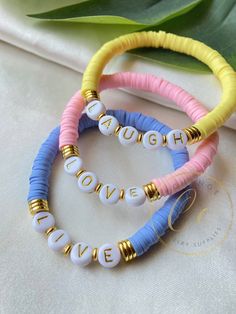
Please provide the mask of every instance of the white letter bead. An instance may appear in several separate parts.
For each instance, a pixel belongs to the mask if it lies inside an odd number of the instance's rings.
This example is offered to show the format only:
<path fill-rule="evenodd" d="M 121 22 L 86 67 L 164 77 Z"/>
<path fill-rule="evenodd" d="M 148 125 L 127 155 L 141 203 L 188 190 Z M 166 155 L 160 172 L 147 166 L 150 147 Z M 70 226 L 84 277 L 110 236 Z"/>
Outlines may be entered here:
<path fill-rule="evenodd" d="M 161 134 L 159 132 L 155 131 L 149 131 L 145 133 L 143 137 L 143 146 L 147 149 L 154 150 L 162 146 L 163 142 L 163 138 Z"/>
<path fill-rule="evenodd" d="M 119 262 L 121 257 L 120 251 L 119 251 L 118 247 L 112 244 L 103 244 L 98 250 L 98 260 L 101 265 L 106 268 L 112 268 L 116 266 Z"/>
<path fill-rule="evenodd" d="M 93 120 L 98 120 L 98 119 L 101 114 L 106 112 L 106 109 L 104 105 L 101 101 L 96 100 L 92 100 L 94 101 L 89 102 L 87 106 L 86 107 L 86 112 L 89 118 Z"/>
<path fill-rule="evenodd" d="M 104 115 L 99 121 L 98 127 L 99 127 L 100 132 L 104 135 L 108 136 L 113 135 L 116 129 L 119 125 L 119 124 L 118 120 L 114 117 L 110 115 Z"/>
<path fill-rule="evenodd" d="M 72 156 L 65 160 L 64 165 L 64 169 L 68 174 L 73 175 L 74 175 L 82 168 L 83 162 L 81 158 L 76 156 Z"/>
<path fill-rule="evenodd" d="M 36 232 L 43 233 L 48 229 L 54 226 L 55 224 L 55 220 L 52 214 L 51 214 L 47 212 L 38 212 L 33 218 L 32 224 L 33 228 Z"/>
<path fill-rule="evenodd" d="M 168 148 L 172 149 L 173 150 L 179 150 L 183 149 L 186 145 L 188 140 L 187 136 L 183 130 L 176 129 L 169 132 L 166 137 L 167 139 L 167 144 Z"/>
<path fill-rule="evenodd" d="M 120 194 L 120 190 L 113 184 L 105 184 L 101 189 L 99 193 L 99 197 L 102 203 L 106 205 L 107 204 L 115 204 L 118 202 Z"/>
<path fill-rule="evenodd" d="M 83 242 L 78 242 L 80 243 L 75 244 L 72 249 L 70 255 L 71 261 L 75 264 L 80 266 L 84 266 L 88 265 L 91 262 L 92 258 L 92 247 L 87 244 Z"/>
<path fill-rule="evenodd" d="M 54 251 L 61 251 L 65 246 L 71 242 L 71 240 L 68 234 L 63 230 L 59 229 L 51 233 L 48 238 L 48 244 L 49 248 L 50 248 Z"/>
<path fill-rule="evenodd" d="M 94 191 L 98 183 L 98 179 L 96 175 L 94 173 L 90 172 L 85 172 L 81 174 L 78 180 L 78 185 L 80 189 L 84 192 L 90 193 Z"/>
<path fill-rule="evenodd" d="M 146 195 L 143 189 L 139 187 L 131 187 L 125 191 L 125 199 L 128 204 L 132 206 L 138 206 L 142 205 L 145 201 L 146 197 Z"/>
<path fill-rule="evenodd" d="M 131 126 L 126 126 L 128 127 L 123 127 L 120 131 L 118 137 L 121 144 L 125 146 L 132 145 L 137 141 L 138 136 L 138 132 L 135 128 Z"/>

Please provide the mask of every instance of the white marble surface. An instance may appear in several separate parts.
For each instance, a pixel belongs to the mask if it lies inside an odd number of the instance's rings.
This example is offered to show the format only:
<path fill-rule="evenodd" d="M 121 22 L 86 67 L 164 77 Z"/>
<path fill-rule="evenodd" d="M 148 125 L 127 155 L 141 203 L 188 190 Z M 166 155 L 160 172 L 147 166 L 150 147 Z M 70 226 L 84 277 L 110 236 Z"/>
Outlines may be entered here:
<path fill-rule="evenodd" d="M 220 131 L 220 140 L 219 152 L 207 174 L 216 178 L 224 185 L 217 185 L 216 181 L 209 182 L 206 174 L 197 185 L 198 196 L 194 208 L 183 216 L 177 232 L 172 231 L 150 253 L 128 265 L 122 265 L 111 270 L 104 269 L 99 265 L 92 265 L 86 268 L 77 267 L 69 259 L 55 253 L 48 248 L 46 239 L 32 229 L 31 222 L 32 218 L 28 213 L 26 200 L 28 188 L 28 179 L 33 159 L 40 145 L 51 129 L 57 125 L 66 102 L 80 85 L 81 77 L 78 73 L 42 59 L 5 44 L 0 43 L 0 103 L 1 149 L 0 160 L 1 200 L 0 215 L 1 219 L 0 238 L 0 314 L 25 313 L 152 313 L 177 314 L 236 313 L 236 227 L 229 201 L 235 206 L 236 200 L 235 180 L 236 176 L 236 160 L 235 131 L 223 127 Z M 82 241 L 98 247 L 105 243 L 114 243 L 130 235 L 147 220 L 154 208 L 145 204 L 138 208 L 129 207 L 119 202 L 114 208 L 104 206 L 95 194 L 90 195 L 80 192 L 73 177 L 69 176 L 63 171 L 63 159 L 59 156 L 53 168 L 53 173 L 50 183 L 50 206 L 60 229 L 66 230 L 75 242 Z M 141 145 L 125 148 L 119 144 L 117 139 L 103 136 L 99 131 L 93 130 L 81 136 L 79 144 L 84 161 L 89 169 L 96 172 L 103 181 L 110 182 L 126 187 L 146 183 L 152 178 L 154 173 L 159 176 L 172 170 L 170 158 L 166 151 L 159 152 L 144 150 Z M 109 91 L 104 94 L 105 104 L 109 107 L 140 111 L 155 116 L 177 129 L 190 123 L 184 114 L 118 91 Z M 202 240 L 210 238 L 207 244 Z M 159 207 L 161 203 L 155 203 L 155 207 Z"/>

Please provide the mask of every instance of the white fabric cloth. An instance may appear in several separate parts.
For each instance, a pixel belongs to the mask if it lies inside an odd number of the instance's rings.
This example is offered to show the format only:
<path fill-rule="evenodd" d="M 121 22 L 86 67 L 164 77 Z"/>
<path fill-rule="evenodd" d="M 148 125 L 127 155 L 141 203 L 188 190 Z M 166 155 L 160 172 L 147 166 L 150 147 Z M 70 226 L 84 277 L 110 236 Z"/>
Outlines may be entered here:
<path fill-rule="evenodd" d="M 193 210 L 181 219 L 180 232 L 171 232 L 163 240 L 173 248 L 160 243 L 148 254 L 130 264 L 125 264 L 112 270 L 106 270 L 95 264 L 83 269 L 77 267 L 67 258 L 48 250 L 46 238 L 34 232 L 31 227 L 31 219 L 27 209 L 28 178 L 33 160 L 40 145 L 51 129 L 58 125 L 66 102 L 77 89 L 81 81 L 81 75 L 69 69 L 47 61 L 0 42 L 0 101 L 1 149 L 0 160 L 1 200 L 0 215 L 1 219 L 0 240 L 0 313 L 6 314 L 21 313 L 55 313 L 59 314 L 90 313 L 96 314 L 107 313 L 121 314 L 136 313 L 188 314 L 223 313 L 236 313 L 236 261 L 235 221 L 231 216 L 227 196 L 222 187 L 218 191 L 215 183 L 207 184 L 207 175 L 203 176 L 198 188 L 197 202 Z M 107 242 L 113 243 L 130 235 L 148 219 L 154 207 L 158 209 L 159 201 L 151 206 L 146 205 L 139 208 L 129 208 L 122 203 L 113 208 L 101 205 L 96 195 L 84 195 L 78 190 L 75 180 L 63 172 L 63 159 L 59 156 L 55 163 L 50 183 L 50 205 L 58 226 L 65 229 L 74 240 L 86 241 L 95 247 Z M 95 171 L 103 182 L 112 182 L 126 187 L 147 182 L 155 175 L 159 176 L 172 170 L 170 156 L 165 151 L 156 153 L 144 150 L 139 144 L 132 148 L 122 148 L 115 137 L 106 138 L 94 130 L 81 135 L 79 146 L 87 168 Z M 235 131 L 223 127 L 220 131 L 221 139 L 219 153 L 207 173 L 222 181 L 234 204 L 236 200 L 235 178 L 236 174 L 236 162 Z M 174 127 L 183 126 L 189 121 L 184 114 L 127 94 L 121 91 L 110 91 L 103 95 L 106 102 L 119 109 L 120 105 L 128 110 L 137 110 L 154 116 Z M 201 253 L 206 249 L 208 254 L 188 257 L 187 253 Z M 229 234 L 221 245 L 217 244 L 230 228 Z M 199 242 L 207 238 L 212 238 L 210 245 Z M 192 241 L 201 243 L 201 248 L 192 246 Z M 221 229 L 214 238 L 213 234 L 217 227 Z M 186 239 L 191 243 L 191 248 L 186 247 Z M 211 246 L 216 246 L 211 252 Z"/>
<path fill-rule="evenodd" d="M 65 5 L 72 4 L 79 1 L 46 1 L 28 0 L 23 2 L 18 0 L 9 1 L 7 0 L 2 0 L 0 12 L 0 39 L 45 58 L 61 64 L 72 69 L 82 73 L 91 57 L 102 44 L 120 34 L 127 32 L 127 28 L 122 26 L 94 25 L 74 23 L 52 22 L 43 22 L 27 17 L 26 14 L 45 11 Z M 214 108 L 219 101 L 221 93 L 221 88 L 216 78 L 211 74 L 200 74 L 177 70 L 172 67 L 163 66 L 157 63 L 151 63 L 141 59 L 128 55 L 124 55 L 114 59 L 107 65 L 106 73 L 111 73 L 119 71 L 132 71 L 152 73 L 163 77 L 183 87 L 196 97 L 210 109 Z M 177 109 L 172 103 L 155 95 L 155 96 L 140 92 L 134 93 L 145 99 L 151 100 L 157 103 Z M 226 123 L 227 126 L 236 129 L 236 113 Z"/>

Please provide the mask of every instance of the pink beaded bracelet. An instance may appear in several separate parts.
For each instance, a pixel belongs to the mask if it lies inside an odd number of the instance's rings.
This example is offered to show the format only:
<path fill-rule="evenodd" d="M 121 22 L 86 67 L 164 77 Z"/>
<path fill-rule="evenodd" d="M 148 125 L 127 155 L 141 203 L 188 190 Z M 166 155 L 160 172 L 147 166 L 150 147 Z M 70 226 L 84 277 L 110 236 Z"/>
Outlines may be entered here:
<path fill-rule="evenodd" d="M 173 101 L 195 122 L 204 116 L 209 112 L 200 103 L 184 90 L 177 86 L 169 82 L 157 77 L 151 75 L 126 72 L 103 76 L 100 83 L 100 90 L 115 88 L 131 88 L 156 93 Z M 192 182 L 200 175 L 201 175 L 212 162 L 217 150 L 219 139 L 217 133 L 214 133 L 200 144 L 190 161 L 180 168 L 171 174 L 168 174 L 161 178 L 155 178 L 149 183 L 144 186 L 145 193 L 150 200 L 155 200 L 162 196 L 171 195 L 181 190 Z M 76 143 L 79 136 L 78 131 L 78 123 L 82 112 L 85 106 L 84 100 L 79 90 L 69 101 L 62 116 L 59 142 L 59 146 L 65 159 L 79 155 Z M 137 142 L 141 143 L 144 136 L 140 134 Z M 114 131 L 117 135 L 121 128 L 119 125 L 119 130 Z M 96 190 L 99 192 L 99 185 Z M 104 118 L 104 113 L 100 118 Z"/>

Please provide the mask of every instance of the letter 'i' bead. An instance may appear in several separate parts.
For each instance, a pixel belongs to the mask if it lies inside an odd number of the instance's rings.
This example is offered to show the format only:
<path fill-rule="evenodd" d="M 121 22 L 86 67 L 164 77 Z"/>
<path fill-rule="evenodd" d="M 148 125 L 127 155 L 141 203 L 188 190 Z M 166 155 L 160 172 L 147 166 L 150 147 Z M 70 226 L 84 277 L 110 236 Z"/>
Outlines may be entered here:
<path fill-rule="evenodd" d="M 137 130 L 133 127 L 129 126 L 125 127 L 123 127 L 120 131 L 118 135 L 118 138 L 121 144 L 125 146 L 127 146 L 135 144 L 137 141 L 138 136 L 139 134 Z"/>
<path fill-rule="evenodd" d="M 186 145 L 188 140 L 186 133 L 182 130 L 175 129 L 175 130 L 170 131 L 166 136 L 168 149 L 169 148 L 173 150 L 180 150 L 184 148 L 185 148 Z"/>
<path fill-rule="evenodd" d="M 72 156 L 65 160 L 64 165 L 64 169 L 68 174 L 73 175 L 74 175 L 82 168 L 83 162 L 81 158 L 76 156 Z"/>
<path fill-rule="evenodd" d="M 66 231 L 62 230 L 63 229 L 58 229 L 50 234 L 48 238 L 48 244 L 49 248 L 50 248 L 54 251 L 60 251 L 67 245 L 71 242 L 71 240 L 69 236 Z"/>
<path fill-rule="evenodd" d="M 113 184 L 105 184 L 101 189 L 99 193 L 99 197 L 102 203 L 106 205 L 107 204 L 115 204 L 119 201 L 120 195 L 120 190 Z"/>
<path fill-rule="evenodd" d="M 135 206 L 135 207 L 138 206 L 142 205 L 145 201 L 146 199 L 146 195 L 143 189 L 139 187 L 131 187 L 125 191 L 125 199 L 128 204 L 128 205 Z"/>
<path fill-rule="evenodd" d="M 93 250 L 91 246 L 84 242 L 78 242 L 80 243 L 75 244 L 72 249 L 70 253 L 70 257 L 72 262 L 77 265 L 81 266 L 85 266 L 89 264 L 92 260 L 92 254 Z"/>
<path fill-rule="evenodd" d="M 156 131 L 149 131 L 145 133 L 143 137 L 143 146 L 147 149 L 153 150 L 157 149 L 163 145 L 163 139 L 162 134 Z"/>
<path fill-rule="evenodd" d="M 99 121 L 98 127 L 99 127 L 100 132 L 104 135 L 108 136 L 113 135 L 116 129 L 119 125 L 119 124 L 118 120 L 114 117 L 109 115 L 104 115 Z"/>
<path fill-rule="evenodd" d="M 111 268 L 115 267 L 120 261 L 121 257 L 120 249 L 119 251 L 118 247 L 112 244 L 103 244 L 98 250 L 98 260 L 101 265 L 106 268 Z"/>
<path fill-rule="evenodd" d="M 83 172 L 80 176 L 78 180 L 78 185 L 81 191 L 82 190 L 84 192 L 90 193 L 95 191 L 95 189 L 98 183 L 98 179 L 96 175 L 92 172 Z"/>
<path fill-rule="evenodd" d="M 36 232 L 43 233 L 47 231 L 47 230 L 55 225 L 55 220 L 53 215 L 48 212 L 39 212 L 33 217 L 32 224 L 33 228 Z"/>
<path fill-rule="evenodd" d="M 93 120 L 98 120 L 100 115 L 106 112 L 106 109 L 104 105 L 101 101 L 97 100 L 92 100 L 94 101 L 89 102 L 87 106 L 86 107 L 86 113 L 89 118 Z"/>

